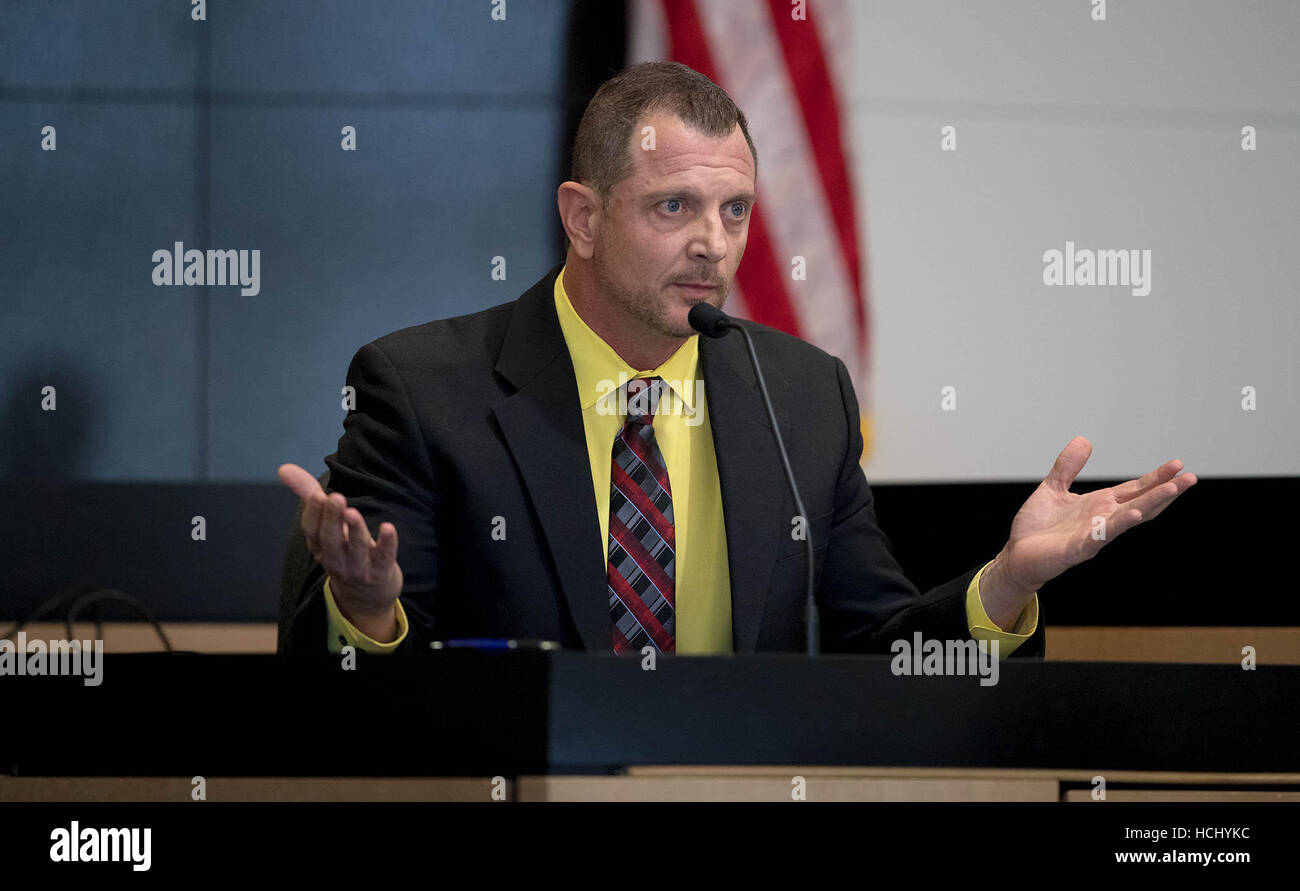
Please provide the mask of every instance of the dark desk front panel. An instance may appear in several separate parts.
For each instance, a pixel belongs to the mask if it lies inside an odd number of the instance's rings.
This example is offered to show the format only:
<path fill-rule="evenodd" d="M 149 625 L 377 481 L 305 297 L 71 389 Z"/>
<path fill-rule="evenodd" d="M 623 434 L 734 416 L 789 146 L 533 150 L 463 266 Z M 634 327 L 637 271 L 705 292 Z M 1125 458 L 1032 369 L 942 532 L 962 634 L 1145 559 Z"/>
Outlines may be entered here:
<path fill-rule="evenodd" d="M 571 654 L 477 654 L 454 652 L 402 660 L 362 658 L 355 671 L 342 671 L 335 659 L 295 664 L 274 656 L 106 656 L 101 686 L 86 687 L 79 678 L 0 676 L 0 700 L 11 718 L 0 738 L 0 764 L 14 775 L 187 776 L 431 776 L 609 772 L 631 765 L 840 765 L 1267 772 L 1300 772 L 1300 666 L 1263 666 L 1253 671 L 1221 665 L 1001 662 L 996 685 L 983 686 L 977 676 L 895 677 L 889 657 L 662 657 L 653 671 L 642 670 L 641 660 Z"/>

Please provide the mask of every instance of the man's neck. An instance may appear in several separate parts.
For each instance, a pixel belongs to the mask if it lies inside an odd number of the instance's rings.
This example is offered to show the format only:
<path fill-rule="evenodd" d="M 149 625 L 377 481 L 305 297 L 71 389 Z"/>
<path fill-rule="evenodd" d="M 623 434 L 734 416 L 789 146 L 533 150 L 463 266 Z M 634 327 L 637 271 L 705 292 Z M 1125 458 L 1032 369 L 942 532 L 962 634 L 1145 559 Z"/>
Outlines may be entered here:
<path fill-rule="evenodd" d="M 572 306 L 582 320 L 633 369 L 639 371 L 657 368 L 666 361 L 686 342 L 687 338 L 671 338 L 652 332 L 646 332 L 642 326 L 611 309 L 611 302 L 602 298 L 596 291 L 594 279 L 584 271 L 589 267 L 574 267 L 571 256 L 563 271 L 563 286 Z"/>

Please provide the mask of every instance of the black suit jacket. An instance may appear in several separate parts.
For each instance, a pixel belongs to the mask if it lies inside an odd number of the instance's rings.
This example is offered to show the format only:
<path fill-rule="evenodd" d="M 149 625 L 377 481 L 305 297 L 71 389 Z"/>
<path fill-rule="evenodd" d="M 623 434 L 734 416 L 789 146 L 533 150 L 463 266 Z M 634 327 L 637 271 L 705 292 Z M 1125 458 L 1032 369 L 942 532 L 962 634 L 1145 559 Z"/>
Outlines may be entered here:
<path fill-rule="evenodd" d="M 336 453 L 326 458 L 331 487 L 359 509 L 374 534 L 384 520 L 396 525 L 410 631 L 399 652 L 425 651 L 430 640 L 479 636 L 552 639 L 569 648 L 611 652 L 611 624 L 599 527 L 574 371 L 554 306 L 555 267 L 517 300 L 477 313 L 401 330 L 360 348 L 346 377 L 357 396 Z M 824 651 L 888 652 L 891 642 L 919 630 L 932 639 L 966 639 L 965 593 L 978 565 L 923 595 L 906 579 L 874 514 L 872 493 L 859 464 L 862 447 L 857 401 L 844 362 L 801 340 L 757 323 L 741 322 L 751 331 L 807 513 L 814 542 Z M 741 653 L 803 649 L 804 545 L 789 535 L 794 510 L 742 338 L 734 334 L 717 340 L 700 337 L 699 357 L 717 458 L 729 560 L 734 651 Z M 286 634 L 285 651 L 325 650 L 324 572 L 313 564 Z M 1037 632 L 1015 655 L 1042 655 L 1043 626 Z M 491 533 L 504 521 L 504 539 Z"/>

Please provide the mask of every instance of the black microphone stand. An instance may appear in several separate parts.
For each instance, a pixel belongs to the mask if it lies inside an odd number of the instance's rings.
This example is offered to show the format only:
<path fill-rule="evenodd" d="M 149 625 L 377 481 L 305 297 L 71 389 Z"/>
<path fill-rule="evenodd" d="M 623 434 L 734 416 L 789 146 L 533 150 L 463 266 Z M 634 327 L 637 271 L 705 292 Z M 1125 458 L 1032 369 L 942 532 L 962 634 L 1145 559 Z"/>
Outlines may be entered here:
<path fill-rule="evenodd" d="M 811 527 L 796 482 L 750 333 L 719 309 L 707 303 L 699 303 L 690 310 L 688 319 L 693 328 L 709 337 L 719 338 L 729 330 L 737 330 L 745 342 L 763 403 L 770 422 L 778 452 L 797 514 L 804 522 L 804 546 L 806 562 L 805 638 L 807 656 L 816 657 L 820 652 L 819 615 L 815 597 L 815 573 L 814 546 Z"/>

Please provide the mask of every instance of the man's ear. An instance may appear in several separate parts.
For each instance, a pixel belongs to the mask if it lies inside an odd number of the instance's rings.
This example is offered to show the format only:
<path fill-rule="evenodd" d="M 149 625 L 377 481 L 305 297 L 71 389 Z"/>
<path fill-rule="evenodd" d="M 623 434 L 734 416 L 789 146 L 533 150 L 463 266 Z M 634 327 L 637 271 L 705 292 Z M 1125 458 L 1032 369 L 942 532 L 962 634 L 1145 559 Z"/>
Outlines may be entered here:
<path fill-rule="evenodd" d="M 588 186 L 572 181 L 566 181 L 560 185 L 557 191 L 557 202 L 561 220 L 567 235 L 578 256 L 589 261 L 593 256 L 596 231 L 599 225 L 603 206 L 596 192 Z"/>

